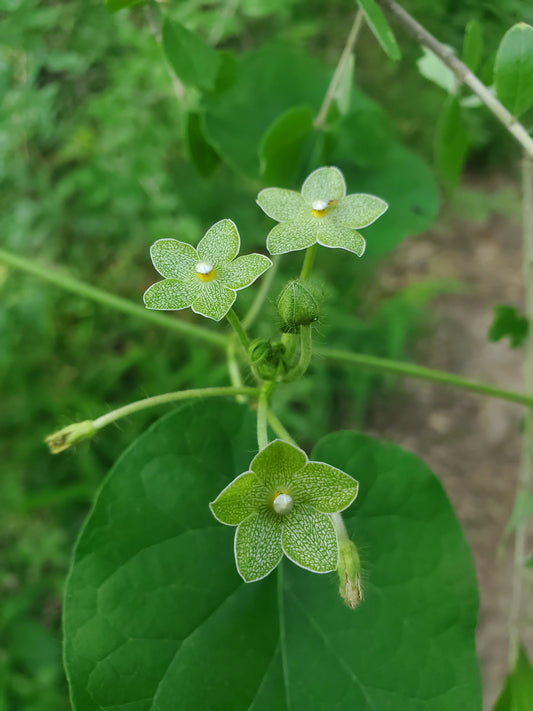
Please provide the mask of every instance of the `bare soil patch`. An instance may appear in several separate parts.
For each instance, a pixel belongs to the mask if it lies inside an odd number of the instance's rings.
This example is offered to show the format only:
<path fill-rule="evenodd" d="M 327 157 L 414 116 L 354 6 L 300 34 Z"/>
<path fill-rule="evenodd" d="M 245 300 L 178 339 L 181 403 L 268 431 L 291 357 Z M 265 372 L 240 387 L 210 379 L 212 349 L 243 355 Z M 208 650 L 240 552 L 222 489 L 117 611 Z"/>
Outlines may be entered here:
<path fill-rule="evenodd" d="M 506 538 L 504 531 L 513 507 L 520 457 L 520 423 L 523 412 L 519 406 L 453 389 L 406 379 L 395 397 L 377 405 L 370 425 L 376 434 L 397 443 L 420 456 L 442 480 L 473 551 L 481 590 L 481 603 L 477 638 L 482 667 L 486 709 L 492 708 L 507 669 L 508 647 L 508 621 L 511 589 L 512 541 Z M 510 389 L 523 390 L 523 349 L 511 350 L 507 340 L 494 345 L 486 339 L 494 304 L 511 304 L 521 307 L 524 299 L 520 216 L 493 214 L 476 223 L 461 217 L 444 217 L 435 229 L 422 236 L 405 241 L 384 266 L 382 276 L 387 288 L 400 288 L 412 282 L 445 278 L 460 280 L 464 287 L 463 293 L 442 295 L 434 304 L 436 319 L 432 337 L 417 347 L 412 359 L 421 364 L 488 381 Z M 482 187 L 489 200 L 503 189 L 501 182 Z"/>

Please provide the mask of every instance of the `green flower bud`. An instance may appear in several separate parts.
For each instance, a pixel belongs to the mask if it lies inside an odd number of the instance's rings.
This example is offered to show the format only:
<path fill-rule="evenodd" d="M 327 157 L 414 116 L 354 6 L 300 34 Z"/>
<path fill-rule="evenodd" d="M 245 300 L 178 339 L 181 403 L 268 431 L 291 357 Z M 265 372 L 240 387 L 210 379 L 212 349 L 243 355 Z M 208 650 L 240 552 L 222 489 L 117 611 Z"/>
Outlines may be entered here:
<path fill-rule="evenodd" d="M 268 359 L 271 348 L 270 343 L 267 339 L 257 339 L 253 340 L 249 347 L 249 353 L 252 365 L 256 365 L 263 362 Z"/>
<path fill-rule="evenodd" d="M 67 449 L 71 446 L 85 439 L 92 437 L 97 431 L 91 420 L 76 423 L 68 426 L 46 437 L 46 441 L 52 454 L 57 454 Z"/>
<path fill-rule="evenodd" d="M 274 342 L 264 339 L 255 339 L 251 344 L 249 348 L 249 353 L 252 366 L 259 377 L 265 380 L 275 380 L 284 375 L 287 370 L 287 365 L 285 359 L 285 346 L 279 342 Z"/>
<path fill-rule="evenodd" d="M 319 303 L 316 297 L 312 292 L 307 284 L 297 280 L 288 283 L 283 290 L 278 298 L 277 306 L 278 312 L 282 320 L 282 328 L 285 332 L 292 333 L 297 333 L 301 325 L 309 325 L 318 319 L 319 315 Z"/>
<path fill-rule="evenodd" d="M 360 560 L 357 548 L 353 542 L 347 539 L 339 539 L 339 560 L 338 571 L 340 582 L 339 592 L 344 601 L 351 609 L 355 609 L 363 599 L 363 595 L 360 576 L 361 570 Z"/>

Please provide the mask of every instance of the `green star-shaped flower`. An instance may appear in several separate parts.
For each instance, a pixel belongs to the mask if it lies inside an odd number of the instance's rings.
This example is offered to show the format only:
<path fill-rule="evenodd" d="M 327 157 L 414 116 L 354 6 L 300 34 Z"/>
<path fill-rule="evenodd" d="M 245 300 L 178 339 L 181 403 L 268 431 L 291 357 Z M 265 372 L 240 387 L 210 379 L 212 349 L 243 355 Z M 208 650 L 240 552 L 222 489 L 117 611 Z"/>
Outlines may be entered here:
<path fill-rule="evenodd" d="M 269 258 L 260 254 L 251 254 L 236 258 L 240 248 L 240 237 L 236 226 L 231 219 L 223 219 L 212 226 L 200 241 L 196 249 L 189 244 L 173 239 L 160 239 L 153 244 L 150 251 L 154 267 L 165 279 L 152 285 L 144 294 L 144 302 L 147 308 L 159 310 L 178 310 L 191 307 L 194 312 L 218 321 L 224 317 L 232 306 L 236 298 L 236 292 L 250 285 L 273 264 Z"/>
<path fill-rule="evenodd" d="M 388 208 L 387 202 L 378 197 L 366 194 L 354 194 L 346 196 L 346 187 L 343 175 L 337 167 L 322 167 L 310 174 L 303 184 L 301 193 L 287 189 L 269 188 L 262 190 L 257 197 L 257 202 L 266 214 L 280 223 L 271 230 L 267 238 L 267 248 L 271 254 L 279 254 L 308 248 L 317 242 L 325 247 L 342 248 L 353 252 L 358 256 L 363 256 L 366 244 L 365 239 L 355 230 L 368 226 L 381 216 Z"/>
<path fill-rule="evenodd" d="M 330 515 L 348 507 L 357 495 L 358 483 L 349 475 L 325 463 L 309 461 L 305 453 L 297 447 L 279 439 L 273 441 L 258 453 L 251 463 L 250 470 L 240 475 L 229 484 L 210 505 L 212 513 L 221 523 L 237 526 L 234 549 L 238 572 L 247 583 L 264 578 L 277 566 L 284 554 L 299 566 L 318 573 L 331 572 L 337 568 L 339 560 L 339 547 L 337 534 Z"/>

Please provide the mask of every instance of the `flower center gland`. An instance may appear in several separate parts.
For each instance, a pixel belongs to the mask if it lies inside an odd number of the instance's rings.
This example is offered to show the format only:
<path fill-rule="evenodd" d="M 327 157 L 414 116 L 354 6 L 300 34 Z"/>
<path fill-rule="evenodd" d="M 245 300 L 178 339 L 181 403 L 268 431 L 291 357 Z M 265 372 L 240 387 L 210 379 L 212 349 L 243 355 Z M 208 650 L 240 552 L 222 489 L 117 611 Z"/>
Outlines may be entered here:
<path fill-rule="evenodd" d="M 277 494 L 273 500 L 273 508 L 276 513 L 281 515 L 289 513 L 293 507 L 293 499 L 289 494 L 281 492 Z"/>
<path fill-rule="evenodd" d="M 311 203 L 312 212 L 313 216 L 318 217 L 322 217 L 326 214 L 328 206 L 328 202 L 324 200 L 316 200 Z"/>
<path fill-rule="evenodd" d="M 199 279 L 204 282 L 208 282 L 214 279 L 215 275 L 213 265 L 207 262 L 199 262 L 196 266 L 196 272 Z"/>

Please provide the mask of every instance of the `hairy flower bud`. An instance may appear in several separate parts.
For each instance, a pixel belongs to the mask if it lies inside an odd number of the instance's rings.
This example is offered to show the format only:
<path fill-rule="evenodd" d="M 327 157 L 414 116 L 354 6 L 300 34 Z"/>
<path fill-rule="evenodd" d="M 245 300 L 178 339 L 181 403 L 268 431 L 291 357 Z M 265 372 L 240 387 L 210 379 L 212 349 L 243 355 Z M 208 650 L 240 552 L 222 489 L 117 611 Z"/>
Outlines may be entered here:
<path fill-rule="evenodd" d="M 282 291 L 278 298 L 277 306 L 278 312 L 282 320 L 282 326 L 283 330 L 289 333 L 293 333 L 298 332 L 300 326 L 310 324 L 317 320 L 319 316 L 319 303 L 316 297 L 312 292 L 308 285 L 298 280 L 295 280 L 288 283 Z"/>
<path fill-rule="evenodd" d="M 249 354 L 252 364 L 256 365 L 261 363 L 268 359 L 271 348 L 270 343 L 267 339 L 258 338 L 253 341 L 250 345 L 249 350 Z"/>
<path fill-rule="evenodd" d="M 340 582 L 339 592 L 344 601 L 351 609 L 355 609 L 363 599 L 363 595 L 360 576 L 361 570 L 360 560 L 357 548 L 353 542 L 347 539 L 339 540 L 339 562 L 338 571 Z"/>
<path fill-rule="evenodd" d="M 285 359 L 285 346 L 279 342 L 274 342 L 264 339 L 255 339 L 251 344 L 249 348 L 249 352 L 251 364 L 258 376 L 265 380 L 275 380 L 285 374 L 287 370 L 287 365 Z"/>
<path fill-rule="evenodd" d="M 46 441 L 52 454 L 57 454 L 67 449 L 77 443 L 93 436 L 97 430 L 90 419 L 82 422 L 72 424 L 46 437 Z"/>

